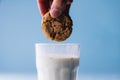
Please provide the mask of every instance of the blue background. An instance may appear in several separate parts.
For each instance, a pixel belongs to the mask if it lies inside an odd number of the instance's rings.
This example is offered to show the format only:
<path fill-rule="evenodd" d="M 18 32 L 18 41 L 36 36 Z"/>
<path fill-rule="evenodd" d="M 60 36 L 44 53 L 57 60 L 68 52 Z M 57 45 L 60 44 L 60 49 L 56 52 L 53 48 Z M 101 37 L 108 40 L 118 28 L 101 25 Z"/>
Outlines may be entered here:
<path fill-rule="evenodd" d="M 81 57 L 80 62 L 80 66 L 79 73 L 90 73 L 115 74 L 120 74 L 120 0 L 74 0 L 71 7 L 70 14 L 74 23 L 73 28 L 73 32 L 69 39 L 61 43 L 79 43 L 80 45 L 81 52 L 80 57 Z M 43 34 L 41 30 L 41 16 L 39 13 L 37 5 L 36 0 L 0 0 L 0 73 L 4 72 L 31 73 L 36 73 L 35 58 L 35 43 L 39 43 L 37 42 L 44 43 L 56 43 L 56 42 L 48 40 Z"/>

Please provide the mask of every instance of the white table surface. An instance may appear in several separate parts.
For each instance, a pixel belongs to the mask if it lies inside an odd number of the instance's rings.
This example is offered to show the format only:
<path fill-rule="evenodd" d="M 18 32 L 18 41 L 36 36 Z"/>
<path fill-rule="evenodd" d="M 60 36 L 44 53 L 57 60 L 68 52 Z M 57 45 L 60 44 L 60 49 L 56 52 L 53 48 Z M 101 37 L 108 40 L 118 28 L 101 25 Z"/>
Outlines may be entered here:
<path fill-rule="evenodd" d="M 0 80 L 37 80 L 37 75 L 35 74 L 25 74 L 11 73 L 0 73 Z M 94 74 L 90 75 L 82 74 L 80 75 L 79 75 L 77 80 L 120 80 L 120 75 L 112 74 L 107 75 L 99 74 L 100 75 L 96 74 L 98 75 Z"/>

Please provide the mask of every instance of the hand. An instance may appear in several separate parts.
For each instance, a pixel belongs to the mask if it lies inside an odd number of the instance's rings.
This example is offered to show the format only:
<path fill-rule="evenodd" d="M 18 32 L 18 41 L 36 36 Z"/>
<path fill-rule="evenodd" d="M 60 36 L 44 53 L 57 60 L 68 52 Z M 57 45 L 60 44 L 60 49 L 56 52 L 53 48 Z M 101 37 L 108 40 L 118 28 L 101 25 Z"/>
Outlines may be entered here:
<path fill-rule="evenodd" d="M 70 4 L 71 6 L 72 0 L 37 0 L 39 10 L 42 16 L 47 12 L 50 10 L 50 15 L 54 18 L 55 18 L 61 15 L 62 13 L 69 14 Z"/>

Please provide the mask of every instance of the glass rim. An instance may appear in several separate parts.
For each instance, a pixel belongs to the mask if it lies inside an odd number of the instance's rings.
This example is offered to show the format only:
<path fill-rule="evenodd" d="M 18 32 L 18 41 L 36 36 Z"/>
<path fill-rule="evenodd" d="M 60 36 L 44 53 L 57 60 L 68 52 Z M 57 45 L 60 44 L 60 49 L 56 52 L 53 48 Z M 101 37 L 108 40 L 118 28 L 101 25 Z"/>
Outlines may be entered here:
<path fill-rule="evenodd" d="M 80 46 L 80 44 L 78 43 L 35 43 L 35 45 L 67 45 L 65 46 L 70 45 L 74 45 L 72 46 L 76 45 Z"/>

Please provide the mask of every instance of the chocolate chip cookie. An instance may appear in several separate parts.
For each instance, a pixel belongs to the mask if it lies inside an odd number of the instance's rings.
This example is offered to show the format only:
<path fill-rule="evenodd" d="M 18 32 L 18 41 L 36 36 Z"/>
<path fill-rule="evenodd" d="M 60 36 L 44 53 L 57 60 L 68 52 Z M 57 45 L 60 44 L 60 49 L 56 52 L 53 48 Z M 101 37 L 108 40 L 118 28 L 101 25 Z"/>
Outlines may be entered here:
<path fill-rule="evenodd" d="M 71 34 L 72 32 L 72 24 L 73 26 L 72 21 L 69 15 L 63 14 L 57 18 L 52 18 L 49 12 L 48 12 L 43 16 L 42 21 L 42 30 L 45 35 L 47 38 L 58 42 L 66 40 Z"/>

